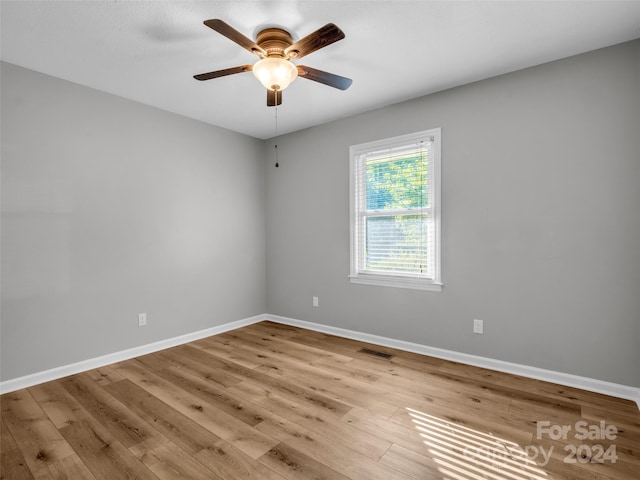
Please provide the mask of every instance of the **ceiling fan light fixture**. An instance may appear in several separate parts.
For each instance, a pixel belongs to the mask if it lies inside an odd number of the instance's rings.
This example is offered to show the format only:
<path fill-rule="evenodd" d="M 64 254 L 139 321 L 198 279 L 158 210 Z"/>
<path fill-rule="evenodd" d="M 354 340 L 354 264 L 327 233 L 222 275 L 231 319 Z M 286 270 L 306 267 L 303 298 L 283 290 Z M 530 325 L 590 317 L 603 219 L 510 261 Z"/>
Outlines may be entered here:
<path fill-rule="evenodd" d="M 196 80 L 202 81 L 250 71 L 253 71 L 255 76 L 267 90 L 267 107 L 276 107 L 282 103 L 282 91 L 298 77 L 300 77 L 342 90 L 346 90 L 352 83 L 351 79 L 306 66 L 296 65 L 290 61 L 293 57 L 297 60 L 338 41 L 346 37 L 343 33 L 334 23 L 329 23 L 308 35 L 294 42 L 290 33 L 283 29 L 274 27 L 263 29 L 257 33 L 255 42 L 248 38 L 221 19 L 211 19 L 203 21 L 206 26 L 226 37 L 249 52 L 258 56 L 260 60 L 255 63 L 193 75 Z"/>
<path fill-rule="evenodd" d="M 291 62 L 283 58 L 275 57 L 268 57 L 260 60 L 253 65 L 253 73 L 266 89 L 271 90 L 284 90 L 298 75 L 297 67 Z"/>

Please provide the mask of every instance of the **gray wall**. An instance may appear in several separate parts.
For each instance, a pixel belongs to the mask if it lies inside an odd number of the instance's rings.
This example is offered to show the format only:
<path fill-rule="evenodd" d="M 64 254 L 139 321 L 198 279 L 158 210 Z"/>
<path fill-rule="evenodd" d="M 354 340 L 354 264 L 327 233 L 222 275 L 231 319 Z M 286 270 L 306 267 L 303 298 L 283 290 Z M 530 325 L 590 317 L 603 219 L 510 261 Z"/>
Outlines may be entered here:
<path fill-rule="evenodd" d="M 8 64 L 2 63 L 2 277 L 1 380 L 5 380 L 256 315 L 265 312 L 265 251 L 263 142 Z M 145 329 L 137 327 L 137 313 L 147 312 L 149 324 Z"/>
<path fill-rule="evenodd" d="M 640 384 L 640 43 L 636 41 L 483 81 L 278 138 L 279 168 L 274 168 L 274 141 L 267 142 L 267 312 L 274 314 L 634 386 Z M 349 284 L 349 253 L 348 146 L 434 127 L 442 127 L 443 197 L 443 292 L 437 293 Z M 472 335 L 472 318 L 485 320 L 485 335 Z M 313 295 L 319 296 L 319 308 L 312 308 Z"/>

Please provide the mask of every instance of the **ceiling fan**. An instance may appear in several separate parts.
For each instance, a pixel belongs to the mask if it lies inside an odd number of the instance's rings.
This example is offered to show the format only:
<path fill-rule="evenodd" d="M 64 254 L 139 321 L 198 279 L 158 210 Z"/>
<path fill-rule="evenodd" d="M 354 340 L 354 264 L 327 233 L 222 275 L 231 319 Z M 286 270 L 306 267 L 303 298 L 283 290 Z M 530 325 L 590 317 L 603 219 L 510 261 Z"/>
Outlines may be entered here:
<path fill-rule="evenodd" d="M 255 42 L 251 40 L 220 19 L 204 20 L 205 25 L 231 40 L 261 58 L 256 63 L 219 70 L 195 75 L 194 78 L 201 81 L 244 72 L 252 71 L 267 90 L 267 106 L 276 106 L 282 104 L 282 92 L 297 76 L 311 80 L 345 91 L 352 83 L 351 79 L 306 66 L 293 64 L 290 60 L 299 59 L 344 38 L 345 34 L 335 25 L 330 23 L 294 43 L 290 33 L 280 28 L 268 28 L 261 30 L 258 34 Z"/>

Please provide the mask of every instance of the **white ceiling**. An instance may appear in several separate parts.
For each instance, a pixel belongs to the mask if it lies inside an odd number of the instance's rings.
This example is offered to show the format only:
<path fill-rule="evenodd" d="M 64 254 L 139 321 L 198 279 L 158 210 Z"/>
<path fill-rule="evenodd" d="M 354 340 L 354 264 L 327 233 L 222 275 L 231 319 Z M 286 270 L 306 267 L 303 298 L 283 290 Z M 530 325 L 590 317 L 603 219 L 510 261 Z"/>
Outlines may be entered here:
<path fill-rule="evenodd" d="M 296 41 L 330 21 L 338 25 L 347 37 L 296 62 L 354 79 L 350 89 L 342 91 L 300 78 L 284 91 L 284 102 L 277 110 L 277 133 L 283 134 L 456 86 L 640 37 L 640 1 L 294 1 L 5 1 L 1 1 L 1 60 L 265 140 L 276 134 L 276 109 L 266 107 L 266 92 L 250 72 L 202 82 L 192 79 L 194 74 L 255 62 L 258 58 L 201 23 L 206 19 L 221 18 L 251 39 L 265 26 L 285 27 Z"/>

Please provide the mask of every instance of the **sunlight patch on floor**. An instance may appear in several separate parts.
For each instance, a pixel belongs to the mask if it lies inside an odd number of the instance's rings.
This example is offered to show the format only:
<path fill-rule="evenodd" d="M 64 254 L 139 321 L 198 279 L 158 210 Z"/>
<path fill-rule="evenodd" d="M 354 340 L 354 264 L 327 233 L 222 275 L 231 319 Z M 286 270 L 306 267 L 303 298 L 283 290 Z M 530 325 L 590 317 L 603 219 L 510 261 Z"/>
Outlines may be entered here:
<path fill-rule="evenodd" d="M 531 455 L 538 457 L 539 451 L 530 451 L 531 446 L 523 446 L 490 433 L 484 432 L 450 422 L 414 409 L 406 408 L 411 418 L 415 428 L 422 438 L 439 470 L 447 479 L 456 480 L 547 480 L 547 475 Z M 537 461 L 548 462 L 549 458 L 541 457 Z"/>

